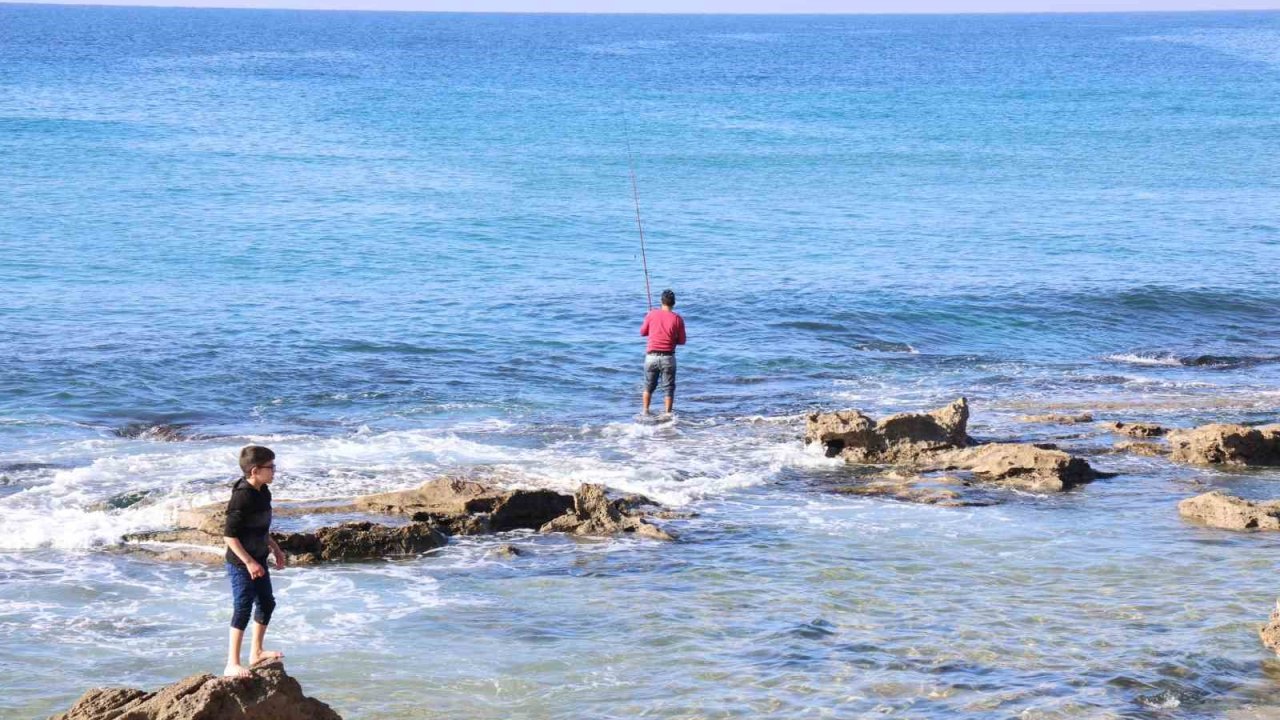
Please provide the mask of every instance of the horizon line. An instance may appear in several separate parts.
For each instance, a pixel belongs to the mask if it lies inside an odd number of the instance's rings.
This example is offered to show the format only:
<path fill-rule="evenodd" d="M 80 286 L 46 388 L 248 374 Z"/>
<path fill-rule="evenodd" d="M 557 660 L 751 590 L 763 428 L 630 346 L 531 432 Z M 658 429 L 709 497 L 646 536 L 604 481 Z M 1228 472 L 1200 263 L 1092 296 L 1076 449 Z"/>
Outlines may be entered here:
<path fill-rule="evenodd" d="M 714 16 L 799 17 L 936 16 L 997 15 L 1016 16 L 1039 15 L 1110 15 L 1165 14 L 1252 13 L 1280 13 L 1280 4 L 1274 7 L 1242 7 L 1162 9 L 1158 8 L 1105 10 L 1099 9 L 1044 9 L 1016 11 L 975 9 L 950 11 L 934 10 L 866 11 L 738 12 L 708 10 L 696 11 L 663 11 L 523 10 L 458 10 L 422 8 L 305 7 L 290 5 L 252 5 L 188 4 L 165 2 L 137 2 L 104 0 L 100 2 L 64 2 L 60 0 L 0 0 L 0 6 L 23 7 L 59 7 L 263 11 L 282 12 L 335 12 L 464 15 L 522 15 L 641 16 Z"/>

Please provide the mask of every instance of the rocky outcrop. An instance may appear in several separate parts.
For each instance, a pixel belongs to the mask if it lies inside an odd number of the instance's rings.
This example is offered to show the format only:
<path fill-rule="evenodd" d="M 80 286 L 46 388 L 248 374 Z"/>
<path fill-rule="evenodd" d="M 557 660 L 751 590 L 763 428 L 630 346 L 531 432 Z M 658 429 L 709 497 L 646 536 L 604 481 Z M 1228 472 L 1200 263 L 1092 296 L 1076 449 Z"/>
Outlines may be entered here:
<path fill-rule="evenodd" d="M 1077 485 L 1090 482 L 1105 475 L 1093 469 L 1088 462 L 1060 450 L 1043 448 L 1028 444 L 993 443 L 953 453 L 946 460 L 948 469 L 970 470 L 977 481 L 994 484 L 1004 487 L 1035 492 L 1058 492 Z"/>
<path fill-rule="evenodd" d="M 621 501 L 610 501 L 605 494 L 603 485 L 586 483 L 582 485 L 573 497 L 573 507 L 569 512 L 546 523 L 539 529 L 543 532 L 561 532 L 578 536 L 610 536 L 622 533 L 631 533 L 659 540 L 672 540 L 674 536 L 641 518 L 623 511 Z"/>
<path fill-rule="evenodd" d="M 1280 655 L 1280 601 L 1277 601 L 1276 607 L 1271 614 L 1268 623 L 1260 629 L 1259 634 L 1263 645 Z"/>
<path fill-rule="evenodd" d="M 834 487 L 833 491 L 841 494 L 877 497 L 884 497 L 904 502 L 955 507 L 991 504 L 986 501 L 974 500 L 961 491 L 967 490 L 970 484 L 957 477 L 947 475 L 935 477 L 890 473 L 861 484 Z"/>
<path fill-rule="evenodd" d="M 1212 527 L 1233 530 L 1280 530 L 1280 501 L 1268 501 L 1258 502 L 1250 501 L 1215 490 L 1198 496 L 1182 500 L 1178 505 L 1178 511 L 1181 516 Z"/>
<path fill-rule="evenodd" d="M 318 562 L 338 562 L 397 556 L 414 555 L 447 545 L 447 538 L 430 523 L 414 523 L 399 527 L 391 527 L 370 522 L 352 522 L 305 533 L 273 534 L 281 548 L 298 564 L 308 564 Z"/>
<path fill-rule="evenodd" d="M 1125 435 L 1136 438 L 1142 438 L 1159 437 L 1165 435 L 1169 430 L 1157 424 L 1151 423 L 1130 423 L 1118 421 L 1102 425 L 1112 432 Z"/>
<path fill-rule="evenodd" d="M 396 527 L 370 522 L 350 522 L 309 532 L 271 534 L 285 552 L 291 564 L 303 565 L 321 562 L 339 562 L 417 554 L 446 545 L 448 540 L 433 523 L 415 523 Z M 224 546 L 221 531 L 215 535 L 198 530 L 186 529 L 173 531 L 154 531 L 124 535 L 125 549 L 148 554 L 154 559 L 172 562 L 220 562 Z M 172 547 L 173 543 L 197 547 Z"/>
<path fill-rule="evenodd" d="M 969 410 L 966 398 L 959 398 L 948 406 L 926 413 L 902 413 L 876 421 L 857 410 L 810 414 L 806 420 L 805 444 L 820 443 L 828 457 L 839 456 L 852 463 L 903 464 L 920 462 L 939 452 L 967 447 L 970 443 L 967 433 Z"/>
<path fill-rule="evenodd" d="M 251 678 L 227 678 L 204 674 L 189 676 L 155 692 L 117 688 L 98 688 L 87 692 L 66 712 L 55 716 L 50 720 L 341 720 L 341 716 L 323 702 L 304 695 L 300 684 L 285 672 L 282 664 L 277 662 L 253 667 Z"/>
<path fill-rule="evenodd" d="M 356 506 L 368 511 L 392 514 L 408 514 L 418 521 L 436 522 L 446 533 L 466 535 L 522 529 L 537 529 L 569 511 L 574 505 L 573 497 L 548 490 L 498 490 L 473 481 L 454 478 L 438 478 L 413 489 L 360 497 L 355 500 Z"/>
<path fill-rule="evenodd" d="M 1255 427 L 1233 424 L 1211 424 L 1187 430 L 1176 430 L 1169 433 L 1168 438 L 1171 448 L 1171 460 L 1194 464 L 1220 464 L 1240 466 L 1271 466 L 1280 465 L 1280 424 Z"/>

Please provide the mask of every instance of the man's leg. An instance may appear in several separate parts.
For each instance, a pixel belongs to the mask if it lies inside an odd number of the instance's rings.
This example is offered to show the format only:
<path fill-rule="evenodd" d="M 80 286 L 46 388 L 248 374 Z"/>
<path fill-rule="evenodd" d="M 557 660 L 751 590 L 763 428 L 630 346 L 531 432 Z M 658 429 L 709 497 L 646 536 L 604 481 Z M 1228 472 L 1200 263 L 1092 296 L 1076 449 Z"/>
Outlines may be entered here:
<path fill-rule="evenodd" d="M 643 406 L 642 415 L 650 415 L 651 392 L 647 389 L 642 392 L 642 408 Z"/>
<path fill-rule="evenodd" d="M 670 415 L 673 410 L 674 401 L 676 389 L 676 361 L 674 356 L 670 356 L 665 364 L 662 372 L 665 392 L 664 408 L 666 414 Z"/>
<path fill-rule="evenodd" d="M 642 396 L 642 414 L 646 416 L 650 415 L 650 407 L 652 395 L 657 386 L 659 378 L 660 370 L 654 356 L 646 354 L 644 365 L 645 374 L 644 389 Z"/>

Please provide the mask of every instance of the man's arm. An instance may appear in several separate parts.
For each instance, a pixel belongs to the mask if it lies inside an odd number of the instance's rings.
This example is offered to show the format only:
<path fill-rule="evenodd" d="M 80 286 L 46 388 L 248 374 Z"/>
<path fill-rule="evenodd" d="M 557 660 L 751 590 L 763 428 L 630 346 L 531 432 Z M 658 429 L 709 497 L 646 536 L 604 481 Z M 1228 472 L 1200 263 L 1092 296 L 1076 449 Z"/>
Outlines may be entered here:
<path fill-rule="evenodd" d="M 647 313 L 641 325 L 640 332 L 640 336 L 649 336 L 649 323 L 650 317 Z"/>
<path fill-rule="evenodd" d="M 678 323 L 676 343 L 678 345 L 682 345 L 686 344 L 686 339 L 685 324 L 682 317 Z"/>

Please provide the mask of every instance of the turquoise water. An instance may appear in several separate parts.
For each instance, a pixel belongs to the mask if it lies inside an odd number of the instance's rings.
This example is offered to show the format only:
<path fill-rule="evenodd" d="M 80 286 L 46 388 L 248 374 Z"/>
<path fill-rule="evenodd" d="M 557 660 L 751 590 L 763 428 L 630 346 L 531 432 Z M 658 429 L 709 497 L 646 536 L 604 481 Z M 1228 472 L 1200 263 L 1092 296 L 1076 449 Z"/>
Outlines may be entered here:
<path fill-rule="evenodd" d="M 407 487 L 444 472 L 496 467 L 523 484 L 567 490 L 591 480 L 697 512 L 674 545 L 516 537 L 532 554 L 514 561 L 489 559 L 490 539 L 459 542 L 429 559 L 283 573 L 277 635 L 306 688 L 352 717 L 681 717 L 906 715 L 1085 716 L 1167 713 L 1204 718 L 1276 702 L 1275 668 L 1252 634 L 1275 598 L 1269 537 L 1229 535 L 1182 525 L 1172 505 L 1207 486 L 1272 497 L 1276 472 L 1222 473 L 1103 453 L 1113 439 L 1093 429 L 1025 425 L 1019 414 L 1092 409 L 1099 419 L 1274 422 L 1280 408 L 1280 13 L 893 17 L 527 16 L 45 7 L 0 5 L 0 717 L 45 716 L 100 682 L 152 685 L 221 664 L 224 581 L 217 573 L 152 565 L 106 553 L 123 532 L 165 526 L 175 508 L 223 498 L 236 447 L 255 439 L 281 452 L 280 497 L 322 497 Z M 1013 497 L 993 508 L 935 509 L 829 494 L 852 473 L 800 448 L 801 414 L 810 408 L 857 407 L 876 413 L 931 407 L 963 393 L 975 404 L 974 435 L 1056 441 L 1122 476 L 1061 497 Z M 633 148 L 654 289 L 675 288 L 689 327 L 676 424 L 636 427 L 645 298 L 626 157 Z M 107 513 L 93 505 L 126 490 L 151 490 L 155 503 Z M 178 425 L 186 440 L 161 443 L 146 427 Z"/>

